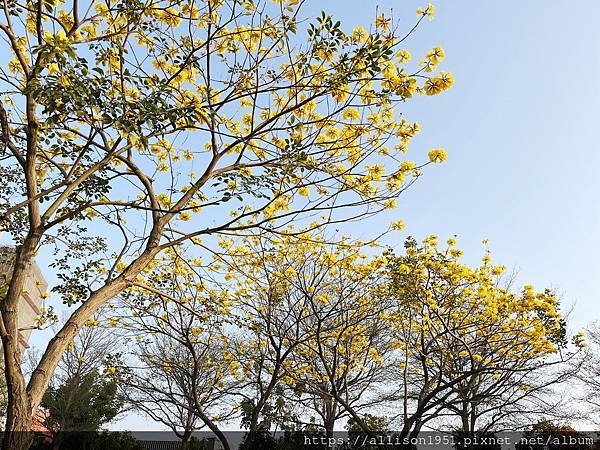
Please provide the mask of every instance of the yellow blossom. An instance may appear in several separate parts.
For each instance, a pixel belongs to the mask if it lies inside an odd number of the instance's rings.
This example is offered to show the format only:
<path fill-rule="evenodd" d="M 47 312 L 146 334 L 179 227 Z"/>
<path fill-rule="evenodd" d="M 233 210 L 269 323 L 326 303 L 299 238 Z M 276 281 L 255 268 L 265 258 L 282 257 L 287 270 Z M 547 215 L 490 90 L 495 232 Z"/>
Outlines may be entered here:
<path fill-rule="evenodd" d="M 446 152 L 442 149 L 433 149 L 428 152 L 428 157 L 430 161 L 430 162 L 437 163 L 441 163 L 447 160 L 447 156 Z"/>

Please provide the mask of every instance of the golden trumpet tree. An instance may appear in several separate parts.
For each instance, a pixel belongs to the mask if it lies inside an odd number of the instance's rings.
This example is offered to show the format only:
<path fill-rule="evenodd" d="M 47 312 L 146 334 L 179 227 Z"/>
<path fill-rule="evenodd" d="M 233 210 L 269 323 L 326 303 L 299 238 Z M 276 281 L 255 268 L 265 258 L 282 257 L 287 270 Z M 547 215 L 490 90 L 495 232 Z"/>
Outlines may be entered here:
<path fill-rule="evenodd" d="M 311 411 L 324 431 L 332 434 L 336 421 L 345 417 L 360 419 L 359 413 L 382 402 L 384 398 L 379 391 L 386 382 L 387 365 L 386 356 L 391 350 L 388 324 L 382 319 L 387 306 L 372 295 L 372 287 L 387 261 L 383 258 L 367 258 L 364 244 L 347 238 L 337 239 L 332 243 L 321 233 L 295 232 L 290 229 L 288 235 L 267 239 L 261 236 L 246 237 L 241 245 L 233 245 L 228 254 L 229 267 L 236 273 L 237 293 L 242 313 L 240 323 L 246 326 L 248 338 L 246 347 L 240 347 L 244 366 L 255 382 L 253 396 L 248 399 L 251 406 L 248 421 L 250 433 L 259 431 L 259 417 L 263 416 L 262 424 L 268 425 L 271 421 L 264 412 L 266 404 L 277 395 L 288 402 L 301 405 L 301 412 L 294 417 L 288 417 L 288 423 L 300 428 L 308 423 L 307 413 Z"/>
<path fill-rule="evenodd" d="M 369 292 L 386 263 L 384 258 L 366 258 L 363 243 L 344 238 L 329 242 L 322 233 L 310 233 L 288 227 L 282 236 L 245 235 L 235 239 L 229 237 L 219 240 L 220 251 L 208 262 L 184 257 L 181 248 L 168 249 L 137 277 L 133 287 L 123 293 L 119 308 L 108 308 L 106 318 L 89 321 L 88 326 L 99 326 L 105 322 L 122 328 L 131 344 L 130 375 L 123 377 L 124 389 L 133 405 L 152 418 L 166 424 L 186 441 L 196 427 L 207 426 L 216 434 L 225 449 L 231 446 L 221 429 L 222 420 L 240 420 L 248 430 L 246 444 L 279 426 L 301 427 L 308 423 L 310 411 L 319 417 L 321 427 L 330 434 L 337 420 L 351 416 L 360 420 L 359 413 L 388 399 L 378 394 L 389 368 L 386 352 L 391 352 L 389 329 L 383 317 L 385 308 Z M 299 408 L 291 408 L 285 404 L 293 401 Z"/>
<path fill-rule="evenodd" d="M 327 14 L 305 21 L 300 0 L 209 0 L 204 2 L 161 0 L 10 0 L 3 3 L 0 24 L 2 54 L 11 57 L 6 70 L 0 71 L 0 90 L 3 96 L 0 108 L 0 177 L 0 224 L 18 245 L 14 268 L 0 306 L 0 326 L 9 396 L 3 449 L 20 450 L 29 446 L 31 421 L 60 357 L 75 335 L 102 305 L 132 286 L 136 278 L 163 250 L 190 240 L 210 248 L 215 235 L 249 229 L 276 231 L 283 223 L 311 215 L 319 218 L 319 224 L 342 221 L 394 206 L 394 200 L 429 162 L 442 162 L 447 156 L 440 148 L 409 161 L 404 154 L 420 126 L 401 117 L 396 107 L 416 94 L 435 95 L 452 86 L 453 76 L 437 69 L 445 56 L 441 47 L 430 50 L 420 63 L 411 63 L 405 34 L 385 14 L 378 16 L 369 33 L 362 26 L 349 31 Z M 45 251 L 51 248 L 59 282 L 53 289 L 73 310 L 62 328 L 50 340 L 29 381 L 22 374 L 17 320 L 25 274 L 35 255 Z M 418 12 L 416 26 L 435 13 L 431 4 Z M 347 212 L 330 214 L 336 208 Z"/>
<path fill-rule="evenodd" d="M 232 388 L 239 383 L 239 373 L 228 342 L 230 338 L 225 331 L 230 316 L 232 303 L 225 290 L 215 291 L 219 286 L 207 284 L 200 275 L 206 269 L 198 259 L 185 258 L 181 248 L 172 248 L 167 250 L 137 278 L 136 287 L 125 292 L 112 308 L 108 308 L 96 325 L 108 324 L 119 328 L 128 353 L 116 371 L 123 374 L 121 384 L 123 394 L 135 409 L 154 420 L 167 426 L 184 442 L 188 442 L 193 432 L 201 428 L 209 428 L 227 450 L 230 446 L 220 428 L 221 420 L 232 417 L 234 406 L 231 396 Z"/>
<path fill-rule="evenodd" d="M 402 355 L 398 373 L 404 403 L 401 418 L 403 436 L 414 435 L 429 421 L 449 412 L 458 416 L 464 432 L 475 433 L 478 419 L 514 402 L 514 391 L 525 393 L 535 388 L 525 383 L 542 369 L 565 361 L 566 337 L 565 322 L 560 313 L 558 300 L 550 290 L 536 291 L 528 284 L 519 292 L 513 292 L 503 285 L 502 275 L 506 267 L 491 264 L 490 253 L 486 252 L 479 267 L 471 267 L 459 262 L 463 252 L 456 247 L 456 242 L 452 237 L 441 247 L 436 236 L 428 236 L 420 246 L 413 238 L 406 241 L 406 254 L 402 256 L 388 255 L 390 259 L 386 283 L 380 286 L 382 295 L 390 297 L 396 305 L 387 317 L 395 331 L 395 346 Z M 498 399 L 507 392 L 512 392 L 513 398 Z"/>

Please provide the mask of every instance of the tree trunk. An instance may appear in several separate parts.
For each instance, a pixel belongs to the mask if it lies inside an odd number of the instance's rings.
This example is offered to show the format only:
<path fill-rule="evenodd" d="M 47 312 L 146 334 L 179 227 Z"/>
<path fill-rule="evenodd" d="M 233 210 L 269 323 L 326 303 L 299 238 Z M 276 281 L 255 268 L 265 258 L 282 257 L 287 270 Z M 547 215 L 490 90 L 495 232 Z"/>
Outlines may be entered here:
<path fill-rule="evenodd" d="M 22 246 L 17 248 L 7 294 L 0 302 L 0 310 L 1 314 L 0 329 L 4 362 L 4 375 L 6 380 L 7 396 L 7 407 L 5 429 L 2 445 L 2 450 L 28 450 L 33 440 L 33 434 L 31 430 L 34 409 L 31 402 L 31 398 L 27 392 L 25 380 L 21 369 L 22 357 L 22 349 L 18 337 L 18 320 L 19 304 L 24 285 L 27 272 L 31 264 L 39 238 L 38 234 L 30 232 Z"/>
<path fill-rule="evenodd" d="M 460 416 L 462 423 L 462 435 L 463 439 L 467 438 L 472 439 L 472 432 L 471 426 L 469 418 L 470 413 L 469 412 L 469 402 L 463 400 L 462 404 L 462 408 Z M 472 440 L 471 440 L 469 444 L 466 448 L 472 448 Z"/>
<path fill-rule="evenodd" d="M 6 426 L 2 446 L 2 450 L 28 450 L 33 442 L 34 435 L 31 430 L 33 418 L 25 392 L 22 396 L 15 396 L 8 394 L 14 397 L 10 400 L 7 412 Z"/>
<path fill-rule="evenodd" d="M 20 346 L 16 339 L 16 333 L 9 335 L 2 336 L 2 348 L 4 356 L 4 373 L 6 381 L 7 395 L 7 406 L 5 427 L 5 431 L 2 444 L 2 450 L 28 450 L 33 440 L 33 434 L 31 430 L 34 409 L 31 403 L 31 399 L 26 390 L 24 377 L 20 368 L 21 358 Z"/>
<path fill-rule="evenodd" d="M 199 409 L 198 408 L 197 414 L 203 422 L 215 435 L 220 442 L 224 450 L 231 450 L 229 443 L 225 435 L 214 422 Z M 196 406 L 198 406 L 197 400 L 195 397 Z"/>
<path fill-rule="evenodd" d="M 190 442 L 191 431 L 187 430 L 185 430 L 183 434 L 180 437 L 181 445 L 180 449 L 183 450 L 187 450 L 190 446 Z"/>
<path fill-rule="evenodd" d="M 333 442 L 335 421 L 327 420 L 324 426 L 326 434 L 327 442 Z"/>
<path fill-rule="evenodd" d="M 328 443 L 329 442 L 333 442 L 335 424 L 336 420 L 336 404 L 334 401 L 333 396 L 326 395 L 323 400 L 324 400 L 325 411 L 324 426 Z"/>

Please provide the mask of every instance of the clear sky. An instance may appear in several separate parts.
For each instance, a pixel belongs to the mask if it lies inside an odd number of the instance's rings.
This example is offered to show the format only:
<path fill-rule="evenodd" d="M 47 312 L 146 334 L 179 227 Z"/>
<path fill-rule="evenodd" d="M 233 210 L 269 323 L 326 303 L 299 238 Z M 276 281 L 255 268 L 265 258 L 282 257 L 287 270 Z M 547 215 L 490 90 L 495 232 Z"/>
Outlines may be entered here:
<path fill-rule="evenodd" d="M 457 78 L 454 87 L 440 96 L 420 99 L 407 105 L 408 117 L 422 123 L 422 134 L 412 142 L 410 154 L 418 155 L 433 147 L 444 147 L 449 154 L 448 162 L 430 168 L 416 186 L 404 194 L 392 215 L 376 217 L 373 222 L 385 221 L 393 215 L 406 221 L 406 233 L 420 238 L 432 232 L 444 238 L 456 234 L 468 260 L 476 263 L 482 252 L 481 239 L 489 238 L 495 262 L 519 270 L 519 282 L 555 288 L 566 305 L 574 305 L 572 324 L 578 327 L 600 318 L 600 232 L 600 82 L 600 1 L 519 0 L 497 1 L 443 0 L 432 3 L 437 7 L 437 17 L 419 29 L 408 45 L 416 57 L 435 44 L 444 47 L 447 57 L 442 70 L 450 70 Z M 326 1 L 326 8 L 347 23 L 358 24 L 373 16 L 376 4 L 382 12 L 393 8 L 396 15 L 408 25 L 414 20 L 414 10 L 425 3 L 413 0 L 352 1 Z"/>

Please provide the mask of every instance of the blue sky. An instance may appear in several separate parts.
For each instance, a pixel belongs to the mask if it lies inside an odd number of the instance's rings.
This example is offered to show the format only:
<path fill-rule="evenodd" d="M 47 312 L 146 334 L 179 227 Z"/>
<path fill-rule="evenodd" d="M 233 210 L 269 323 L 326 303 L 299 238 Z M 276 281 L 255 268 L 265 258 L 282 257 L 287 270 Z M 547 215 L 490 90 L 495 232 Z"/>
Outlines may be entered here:
<path fill-rule="evenodd" d="M 573 305 L 572 326 L 579 327 L 600 318 L 599 296 L 600 262 L 596 252 L 600 247 L 600 178 L 598 171 L 600 160 L 600 88 L 597 80 L 600 72 L 599 31 L 600 3 L 594 1 L 514 0 L 501 2 L 454 0 L 434 2 L 438 14 L 432 23 L 425 22 L 407 45 L 416 57 L 434 45 L 443 45 L 447 55 L 443 68 L 455 74 L 455 87 L 440 96 L 407 103 L 407 115 L 422 124 L 422 134 L 412 142 L 411 153 L 416 159 L 430 148 L 443 146 L 449 154 L 448 162 L 430 168 L 416 186 L 403 195 L 395 212 L 371 220 L 378 223 L 395 216 L 406 221 L 406 233 L 419 238 L 431 233 L 446 237 L 457 234 L 467 262 L 476 263 L 482 252 L 481 239 L 489 238 L 494 260 L 518 271 L 518 282 L 557 289 L 565 305 Z M 392 8 L 407 26 L 414 20 L 414 10 L 425 3 L 418 1 L 353 1 L 327 2 L 328 9 L 348 24 L 358 24 L 373 16 L 376 4 L 382 12 Z"/>

